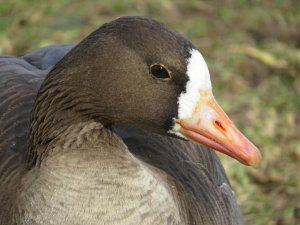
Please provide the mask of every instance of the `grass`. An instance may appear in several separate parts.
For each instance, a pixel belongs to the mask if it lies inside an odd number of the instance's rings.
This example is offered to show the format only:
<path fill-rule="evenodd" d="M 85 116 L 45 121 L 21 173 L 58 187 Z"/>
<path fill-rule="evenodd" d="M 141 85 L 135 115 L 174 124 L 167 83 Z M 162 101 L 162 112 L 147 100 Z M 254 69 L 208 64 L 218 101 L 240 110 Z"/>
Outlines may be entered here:
<path fill-rule="evenodd" d="M 76 43 L 103 23 L 123 15 L 142 15 L 154 18 L 168 24 L 188 38 L 201 50 L 207 61 L 212 75 L 215 96 L 223 107 L 238 126 L 261 150 L 263 154 L 263 166 L 257 170 L 244 166 L 225 156 L 220 156 L 236 192 L 238 200 L 242 207 L 246 224 L 265 225 L 285 225 L 300 224 L 300 75 L 300 3 L 292 0 L 272 0 L 261 1 L 257 0 L 249 1 L 244 0 L 210 1 L 198 1 L 194 0 L 184 1 L 174 0 L 161 1 L 125 0 L 107 1 L 50 0 L 41 4 L 38 0 L 0 0 L 0 53 L 17 55 L 34 48 L 56 43 Z"/>

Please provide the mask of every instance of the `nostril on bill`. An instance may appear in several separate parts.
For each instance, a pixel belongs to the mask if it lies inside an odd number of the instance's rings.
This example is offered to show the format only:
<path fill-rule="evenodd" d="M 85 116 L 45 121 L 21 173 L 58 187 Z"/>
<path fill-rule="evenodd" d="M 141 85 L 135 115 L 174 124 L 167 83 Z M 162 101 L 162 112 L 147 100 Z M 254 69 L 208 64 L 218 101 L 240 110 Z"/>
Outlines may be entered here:
<path fill-rule="evenodd" d="M 224 132 L 226 132 L 226 129 L 225 128 L 220 121 L 216 120 L 215 119 L 214 123 L 217 128 Z"/>

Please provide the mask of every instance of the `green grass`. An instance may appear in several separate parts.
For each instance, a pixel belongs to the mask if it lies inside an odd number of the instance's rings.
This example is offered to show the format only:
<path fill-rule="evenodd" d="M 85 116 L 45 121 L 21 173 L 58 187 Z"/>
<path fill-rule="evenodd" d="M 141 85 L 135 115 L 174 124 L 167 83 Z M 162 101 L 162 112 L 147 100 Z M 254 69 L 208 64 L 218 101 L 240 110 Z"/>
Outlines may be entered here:
<path fill-rule="evenodd" d="M 218 1 L 199 1 L 195 0 L 185 1 L 165 1 L 121 0 L 91 1 L 66 0 L 41 2 L 36 0 L 0 0 L 0 53 L 17 55 L 32 49 L 55 43 L 76 43 L 103 23 L 123 15 L 142 15 L 151 17 L 166 23 L 181 33 L 189 39 L 201 50 L 207 61 L 212 75 L 215 96 L 223 107 L 238 126 L 261 150 L 263 154 L 263 166 L 257 170 L 243 166 L 222 154 L 221 158 L 237 195 L 238 200 L 242 207 L 246 224 L 267 225 L 279 224 L 284 225 L 300 224 L 300 73 L 300 2 L 289 0 L 261 1 L 257 0 L 249 1 L 244 0 Z"/>

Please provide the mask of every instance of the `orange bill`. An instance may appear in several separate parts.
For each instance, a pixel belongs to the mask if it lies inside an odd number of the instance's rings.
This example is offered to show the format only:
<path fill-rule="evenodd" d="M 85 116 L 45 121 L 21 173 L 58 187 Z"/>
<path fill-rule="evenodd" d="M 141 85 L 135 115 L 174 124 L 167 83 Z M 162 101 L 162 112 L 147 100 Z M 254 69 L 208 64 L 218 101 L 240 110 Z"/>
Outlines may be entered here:
<path fill-rule="evenodd" d="M 201 91 L 199 100 L 195 108 L 191 118 L 179 119 L 175 122 L 180 125 L 179 132 L 183 135 L 192 140 L 212 148 L 218 151 L 228 155 L 236 159 L 246 165 L 250 165 L 256 167 L 260 166 L 261 156 L 260 151 L 240 132 L 219 105 L 211 93 Z"/>

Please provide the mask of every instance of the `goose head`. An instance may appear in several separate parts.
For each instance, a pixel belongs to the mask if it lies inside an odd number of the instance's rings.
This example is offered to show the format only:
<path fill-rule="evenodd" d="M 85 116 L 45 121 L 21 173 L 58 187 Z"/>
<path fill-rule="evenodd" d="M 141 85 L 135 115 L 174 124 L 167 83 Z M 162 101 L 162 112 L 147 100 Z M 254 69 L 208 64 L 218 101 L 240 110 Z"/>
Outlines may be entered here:
<path fill-rule="evenodd" d="M 105 24 L 91 34 L 67 54 L 54 68 L 50 73 L 43 84 L 39 95 L 48 87 L 53 86 L 60 87 L 69 90 L 68 97 L 73 96 L 73 101 L 79 103 L 65 109 L 83 117 L 95 120 L 108 127 L 113 124 L 123 124 L 152 131 L 164 135 L 169 135 L 203 144 L 228 155 L 247 165 L 259 166 L 261 157 L 260 152 L 235 126 L 218 104 L 213 95 L 210 74 L 206 63 L 199 50 L 181 35 L 164 25 L 153 20 L 141 17 L 123 17 Z"/>

